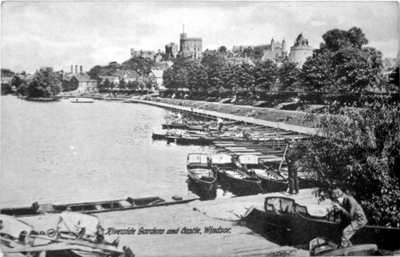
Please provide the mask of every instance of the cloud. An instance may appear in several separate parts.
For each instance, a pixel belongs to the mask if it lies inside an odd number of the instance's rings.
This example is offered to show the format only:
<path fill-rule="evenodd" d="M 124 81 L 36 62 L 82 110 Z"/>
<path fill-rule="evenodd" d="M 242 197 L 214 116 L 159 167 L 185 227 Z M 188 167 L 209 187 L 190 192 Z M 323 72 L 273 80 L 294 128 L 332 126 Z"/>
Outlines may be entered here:
<path fill-rule="evenodd" d="M 5 2 L 2 6 L 2 66 L 17 70 L 25 70 L 32 71 L 41 66 L 49 65 L 58 68 L 69 69 L 70 64 L 82 64 L 87 69 L 97 64 L 104 64 L 115 60 L 121 62 L 129 58 L 129 48 L 161 50 L 167 42 L 178 42 L 183 23 L 189 36 L 203 37 L 203 48 L 215 48 L 221 45 L 230 46 L 242 44 L 262 44 L 269 43 L 272 37 L 277 40 L 286 39 L 288 47 L 292 44 L 297 35 L 302 31 L 314 47 L 318 47 L 323 33 L 332 28 L 348 29 L 353 26 L 358 26 L 363 30 L 370 42 L 387 56 L 396 56 L 398 49 L 398 6 L 393 2 L 219 2 L 128 2 L 102 1 L 68 2 Z"/>

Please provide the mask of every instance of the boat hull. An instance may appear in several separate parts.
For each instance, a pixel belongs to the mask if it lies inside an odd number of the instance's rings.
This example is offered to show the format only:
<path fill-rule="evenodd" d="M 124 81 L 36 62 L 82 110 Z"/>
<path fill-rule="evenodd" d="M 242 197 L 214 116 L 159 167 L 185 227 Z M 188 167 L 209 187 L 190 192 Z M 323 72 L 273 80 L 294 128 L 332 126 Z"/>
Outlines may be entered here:
<path fill-rule="evenodd" d="M 236 195 L 248 195 L 262 193 L 263 191 L 261 183 L 261 181 L 257 179 L 239 179 L 229 175 L 224 170 L 220 170 L 218 174 L 220 179 L 220 182 L 223 187 L 224 188 L 230 191 Z"/>
<path fill-rule="evenodd" d="M 188 187 L 190 191 L 191 191 L 199 196 L 201 200 L 206 200 L 215 199 L 216 197 L 216 192 L 217 186 L 216 180 L 215 178 L 214 182 L 208 182 L 191 177 L 193 176 L 188 175 Z"/>
<path fill-rule="evenodd" d="M 265 192 L 279 192 L 286 191 L 288 186 L 288 185 L 287 181 L 279 180 L 268 179 L 260 176 L 257 176 L 260 178 L 261 182 L 261 184 Z"/>
<path fill-rule="evenodd" d="M 296 207 L 291 211 L 287 211 L 291 208 L 289 204 L 280 205 L 283 206 L 287 206 L 285 210 L 269 210 L 265 209 L 264 220 L 264 227 L 267 232 L 273 232 L 281 236 L 285 243 L 296 245 L 308 244 L 308 242 L 317 237 L 324 237 L 333 242 L 339 243 L 343 229 L 349 223 L 344 221 L 340 215 L 331 216 L 328 220 L 328 216 L 320 217 L 312 216 L 307 213 L 300 213 L 294 210 L 306 207 Z M 400 237 L 400 228 L 394 228 L 378 226 L 373 226 L 367 225 L 359 231 L 350 239 L 353 244 L 374 244 L 378 245 L 379 249 L 390 250 L 400 249 L 399 239 Z"/>

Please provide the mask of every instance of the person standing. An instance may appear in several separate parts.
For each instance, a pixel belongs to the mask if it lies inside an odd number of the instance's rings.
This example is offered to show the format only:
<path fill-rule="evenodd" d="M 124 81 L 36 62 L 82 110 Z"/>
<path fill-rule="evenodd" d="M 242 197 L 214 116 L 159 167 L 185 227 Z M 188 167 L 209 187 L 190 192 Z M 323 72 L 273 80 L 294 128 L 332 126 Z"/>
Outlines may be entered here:
<path fill-rule="evenodd" d="M 217 120 L 217 127 L 219 132 L 221 132 L 223 126 L 223 122 L 222 118 L 218 117 Z"/>
<path fill-rule="evenodd" d="M 298 155 L 294 149 L 292 144 L 289 144 L 288 147 L 285 157 L 287 163 L 288 171 L 288 192 L 291 194 L 297 194 L 299 191 L 299 185 L 297 172 L 298 170 Z"/>
<path fill-rule="evenodd" d="M 349 224 L 345 227 L 342 233 L 341 242 L 341 247 L 348 247 L 352 245 L 350 240 L 352 236 L 366 225 L 368 221 L 365 214 L 363 209 L 359 203 L 351 196 L 341 191 L 343 190 L 337 188 L 332 191 L 332 198 L 335 203 L 334 206 L 334 210 L 339 211 L 344 214 L 344 216 L 350 220 Z"/>

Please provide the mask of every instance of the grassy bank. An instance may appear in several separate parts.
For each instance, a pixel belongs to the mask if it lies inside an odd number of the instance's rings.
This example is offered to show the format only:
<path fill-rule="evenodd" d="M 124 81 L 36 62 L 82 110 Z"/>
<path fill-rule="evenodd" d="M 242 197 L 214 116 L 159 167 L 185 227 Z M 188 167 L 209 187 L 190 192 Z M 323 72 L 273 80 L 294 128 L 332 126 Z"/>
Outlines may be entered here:
<path fill-rule="evenodd" d="M 214 102 L 199 101 L 191 100 L 176 99 L 166 98 L 152 98 L 151 100 L 164 103 L 190 107 L 231 114 L 238 115 L 276 122 L 283 122 L 288 124 L 314 128 L 318 126 L 320 118 L 320 115 L 314 114 L 298 111 L 293 111 L 279 110 L 271 108 L 264 108 L 251 106 L 241 105 L 226 104 Z"/>

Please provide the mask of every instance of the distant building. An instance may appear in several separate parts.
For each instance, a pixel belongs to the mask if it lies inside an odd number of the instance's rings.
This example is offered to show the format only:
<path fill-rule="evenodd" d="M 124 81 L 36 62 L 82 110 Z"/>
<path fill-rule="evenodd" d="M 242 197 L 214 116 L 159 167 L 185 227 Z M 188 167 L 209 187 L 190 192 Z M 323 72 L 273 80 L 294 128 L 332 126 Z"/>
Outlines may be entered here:
<path fill-rule="evenodd" d="M 313 49 L 309 44 L 308 40 L 303 37 L 302 33 L 298 35 L 294 44 L 290 49 L 289 60 L 290 61 L 296 63 L 300 66 L 302 66 L 308 57 L 312 56 L 313 50 Z"/>
<path fill-rule="evenodd" d="M 185 34 L 184 32 L 180 34 L 180 43 L 179 56 L 184 57 L 196 58 L 195 59 L 201 58 L 202 50 L 202 39 L 200 38 L 188 38 L 186 32 Z"/>
<path fill-rule="evenodd" d="M 136 50 L 133 48 L 131 48 L 130 53 L 132 58 L 137 57 L 148 58 L 153 59 L 156 53 L 155 51 L 147 50 Z"/>
<path fill-rule="evenodd" d="M 131 70 L 118 70 L 112 74 L 113 76 L 118 78 L 118 82 L 116 83 L 119 83 L 119 79 L 120 80 L 124 79 L 123 80 L 128 83 L 129 82 L 139 81 L 141 76 L 135 71 Z"/>
<path fill-rule="evenodd" d="M 96 93 L 97 91 L 97 81 L 93 79 L 90 78 L 89 75 L 82 73 L 78 74 L 75 74 L 72 76 L 70 81 L 75 84 L 78 84 L 78 89 L 77 87 L 76 92 L 81 93 Z"/>
<path fill-rule="evenodd" d="M 166 70 L 173 65 L 173 62 L 169 61 L 165 61 L 157 64 L 151 69 L 151 74 L 155 81 L 157 89 L 161 89 L 162 90 L 166 88 L 163 85 L 163 74 L 165 70 Z"/>
<path fill-rule="evenodd" d="M 178 45 L 172 42 L 166 45 L 165 46 L 165 56 L 167 60 L 172 59 L 177 57 L 178 53 Z"/>
<path fill-rule="evenodd" d="M 287 57 L 286 44 L 285 40 L 283 38 L 282 42 L 276 41 L 276 43 L 272 37 L 270 45 L 268 45 L 265 47 L 263 51 L 263 55 L 261 59 L 263 61 L 269 60 L 277 62 L 281 62 L 283 60 Z"/>
<path fill-rule="evenodd" d="M 254 60 L 260 60 L 264 61 L 269 60 L 276 62 L 280 62 L 287 58 L 286 43 L 284 39 L 282 42 L 276 41 L 272 38 L 270 44 L 256 45 L 255 46 L 245 45 L 233 46 L 232 50 L 233 56 L 240 57 L 251 58 Z"/>
<path fill-rule="evenodd" d="M 163 57 L 163 55 L 160 50 L 154 55 L 154 56 L 153 58 L 155 63 L 158 63 L 162 61 Z"/>
<path fill-rule="evenodd" d="M 246 64 L 248 64 L 252 66 L 255 66 L 254 62 L 249 58 L 247 57 L 228 57 L 224 59 L 228 62 L 227 63 L 235 65 Z"/>
<path fill-rule="evenodd" d="M 106 76 L 100 75 L 99 77 L 101 81 L 100 82 L 100 83 L 104 83 L 107 79 L 110 83 L 113 83 L 114 85 L 118 84 L 120 79 L 119 78 L 118 76 L 110 75 Z"/>

